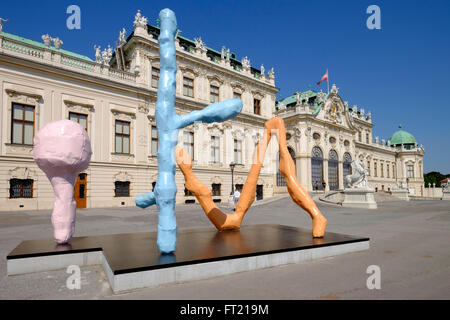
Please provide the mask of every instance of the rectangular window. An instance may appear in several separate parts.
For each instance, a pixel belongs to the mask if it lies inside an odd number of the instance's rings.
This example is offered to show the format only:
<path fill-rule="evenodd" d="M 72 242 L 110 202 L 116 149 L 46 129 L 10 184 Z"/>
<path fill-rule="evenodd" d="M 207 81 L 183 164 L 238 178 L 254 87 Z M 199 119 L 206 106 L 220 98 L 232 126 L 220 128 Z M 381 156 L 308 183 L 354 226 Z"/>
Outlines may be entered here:
<path fill-rule="evenodd" d="M 118 153 L 129 154 L 130 152 L 130 122 L 117 120 L 115 122 L 115 152 Z"/>
<path fill-rule="evenodd" d="M 211 85 L 210 88 L 210 102 L 212 103 L 219 102 L 219 87 L 218 87 Z"/>
<path fill-rule="evenodd" d="M 377 177 L 378 176 L 377 163 L 378 162 L 374 162 L 374 177 Z"/>
<path fill-rule="evenodd" d="M 152 76 L 151 81 L 151 86 L 154 88 L 158 88 L 160 73 L 160 69 L 158 68 L 152 67 L 152 73 L 151 71 Z"/>
<path fill-rule="evenodd" d="M 221 196 L 221 184 L 212 184 L 212 196 Z"/>
<path fill-rule="evenodd" d="M 185 196 L 194 196 L 194 193 L 187 189 L 185 185 L 185 187 L 184 192 Z"/>
<path fill-rule="evenodd" d="M 388 164 L 387 163 L 386 168 L 387 178 L 390 178 L 390 165 Z"/>
<path fill-rule="evenodd" d="M 190 97 L 194 97 L 194 80 L 186 77 L 183 77 L 183 95 L 186 96 Z"/>
<path fill-rule="evenodd" d="M 254 114 L 260 115 L 261 113 L 261 108 L 260 104 L 262 102 L 258 99 L 254 99 Z"/>
<path fill-rule="evenodd" d="M 366 133 L 366 143 L 369 144 L 369 133 Z"/>
<path fill-rule="evenodd" d="M 358 141 L 361 142 L 362 142 L 362 134 L 359 130 L 358 135 Z"/>
<path fill-rule="evenodd" d="M 219 163 L 220 162 L 219 151 L 219 137 L 215 136 L 211 136 L 211 162 L 215 163 Z"/>
<path fill-rule="evenodd" d="M 413 165 L 409 165 L 407 166 L 408 178 L 414 178 L 414 167 Z"/>
<path fill-rule="evenodd" d="M 241 99 L 241 94 L 237 92 L 233 92 L 233 98 L 237 99 Z"/>
<path fill-rule="evenodd" d="M 13 103 L 12 108 L 12 115 L 11 136 L 11 140 L 13 144 L 32 145 L 34 136 L 35 110 L 34 106 L 23 105 L 21 104 Z"/>
<path fill-rule="evenodd" d="M 158 134 L 157 127 L 155 126 L 151 126 L 151 155 L 156 157 L 157 156 L 158 146 Z"/>
<path fill-rule="evenodd" d="M 395 169 L 395 164 L 393 164 L 392 167 L 392 176 L 395 180 L 396 176 Z"/>
<path fill-rule="evenodd" d="M 183 134 L 183 147 L 186 152 L 190 155 L 192 161 L 193 159 L 194 161 L 194 133 L 192 132 L 186 132 L 186 130 Z"/>
<path fill-rule="evenodd" d="M 69 115 L 69 120 L 79 123 L 87 132 L 87 115 L 83 114 L 76 113 L 72 112 L 70 112 Z"/>
<path fill-rule="evenodd" d="M 33 196 L 33 180 L 31 179 L 10 179 L 10 198 L 32 198 Z"/>
<path fill-rule="evenodd" d="M 116 181 L 115 184 L 115 197 L 129 197 L 130 195 L 130 182 L 128 181 L 125 182 L 121 181 Z"/>
<path fill-rule="evenodd" d="M 371 166 L 369 165 L 371 165 L 370 161 L 367 161 L 367 164 L 368 176 L 372 175 L 371 174 Z"/>
<path fill-rule="evenodd" d="M 235 138 L 234 143 L 234 162 L 237 164 L 242 164 L 242 143 L 240 140 L 236 140 Z"/>

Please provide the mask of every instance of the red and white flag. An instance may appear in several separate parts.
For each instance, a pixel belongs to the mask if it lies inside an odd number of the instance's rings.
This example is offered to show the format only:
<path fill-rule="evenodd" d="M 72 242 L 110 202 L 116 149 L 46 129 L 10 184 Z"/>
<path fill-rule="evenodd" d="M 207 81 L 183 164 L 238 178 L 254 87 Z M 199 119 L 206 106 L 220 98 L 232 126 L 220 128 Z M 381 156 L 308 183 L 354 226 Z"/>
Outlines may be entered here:
<path fill-rule="evenodd" d="M 319 82 L 317 82 L 317 85 L 321 85 L 319 84 L 323 81 L 327 81 L 328 83 L 328 69 L 325 74 L 323 76 Z"/>

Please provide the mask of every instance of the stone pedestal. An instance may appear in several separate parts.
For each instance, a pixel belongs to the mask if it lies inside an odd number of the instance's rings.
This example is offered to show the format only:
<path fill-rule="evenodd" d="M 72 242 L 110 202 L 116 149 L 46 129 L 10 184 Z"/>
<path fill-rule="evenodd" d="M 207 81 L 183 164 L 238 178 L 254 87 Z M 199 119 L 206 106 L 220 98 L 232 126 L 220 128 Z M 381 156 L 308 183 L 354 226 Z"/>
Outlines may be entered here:
<path fill-rule="evenodd" d="M 443 190 L 443 195 L 441 199 L 442 200 L 450 200 L 450 190 Z"/>
<path fill-rule="evenodd" d="M 71 265 L 77 265 L 81 267 L 88 265 L 102 265 L 114 293 L 119 293 L 135 289 L 213 278 L 236 273 L 256 270 L 335 256 L 342 254 L 370 249 L 370 240 L 366 238 L 326 232 L 323 238 L 313 238 L 310 229 L 306 229 L 276 225 L 245 225 L 239 230 L 218 231 L 212 227 L 207 228 L 179 230 L 177 248 L 175 254 L 160 254 L 157 249 L 157 234 L 153 232 L 75 237 L 70 244 L 55 246 L 54 239 L 22 241 L 7 257 L 7 275 L 14 275 L 64 269 Z"/>
<path fill-rule="evenodd" d="M 342 202 L 342 206 L 345 207 L 363 208 L 370 209 L 377 209 L 377 204 L 374 198 L 374 190 L 370 188 L 348 188 L 344 190 L 344 201 Z"/>
<path fill-rule="evenodd" d="M 393 189 L 391 192 L 392 196 L 402 200 L 409 201 L 409 193 L 408 189 Z"/>

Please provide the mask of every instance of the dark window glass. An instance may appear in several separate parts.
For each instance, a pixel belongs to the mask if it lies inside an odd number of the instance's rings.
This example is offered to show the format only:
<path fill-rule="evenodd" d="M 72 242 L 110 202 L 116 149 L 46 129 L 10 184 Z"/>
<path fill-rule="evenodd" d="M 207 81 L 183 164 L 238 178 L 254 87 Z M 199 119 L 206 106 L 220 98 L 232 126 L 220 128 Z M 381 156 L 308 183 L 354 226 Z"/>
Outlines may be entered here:
<path fill-rule="evenodd" d="M 10 198 L 32 198 L 33 194 L 33 180 L 31 179 L 11 179 L 10 182 Z"/>
<path fill-rule="evenodd" d="M 118 197 L 128 197 L 129 195 L 130 187 L 130 183 L 129 181 L 125 182 L 121 181 L 116 181 L 115 184 L 115 196 Z"/>
<path fill-rule="evenodd" d="M 260 115 L 261 113 L 261 109 L 260 102 L 262 102 L 258 99 L 254 99 L 254 114 Z"/>
<path fill-rule="evenodd" d="M 221 184 L 212 184 L 212 196 L 220 196 L 221 194 Z"/>

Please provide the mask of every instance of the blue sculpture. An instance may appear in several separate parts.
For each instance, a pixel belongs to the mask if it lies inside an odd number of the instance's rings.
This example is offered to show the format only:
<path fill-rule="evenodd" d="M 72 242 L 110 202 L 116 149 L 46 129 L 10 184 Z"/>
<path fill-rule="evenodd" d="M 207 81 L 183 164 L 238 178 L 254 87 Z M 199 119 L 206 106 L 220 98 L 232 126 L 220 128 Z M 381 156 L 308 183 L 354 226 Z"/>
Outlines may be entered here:
<path fill-rule="evenodd" d="M 176 164 L 175 159 L 175 148 L 178 142 L 178 130 L 197 122 L 221 122 L 234 117 L 242 111 L 242 103 L 240 99 L 229 99 L 223 102 L 212 104 L 201 110 L 192 112 L 186 115 L 180 116 L 175 113 L 176 79 L 177 66 L 176 61 L 176 52 L 174 40 L 177 29 L 177 24 L 174 12 L 169 9 L 164 9 L 159 13 L 160 26 L 160 34 L 158 39 L 160 55 L 160 76 L 158 88 L 158 95 L 155 113 L 159 140 L 157 157 L 158 163 L 158 176 L 155 191 L 141 195 L 136 198 L 136 205 L 143 209 L 156 203 L 158 210 L 157 246 L 160 252 L 167 254 L 176 251 L 177 229 L 175 213 L 175 200 L 177 191 L 175 181 Z"/>

